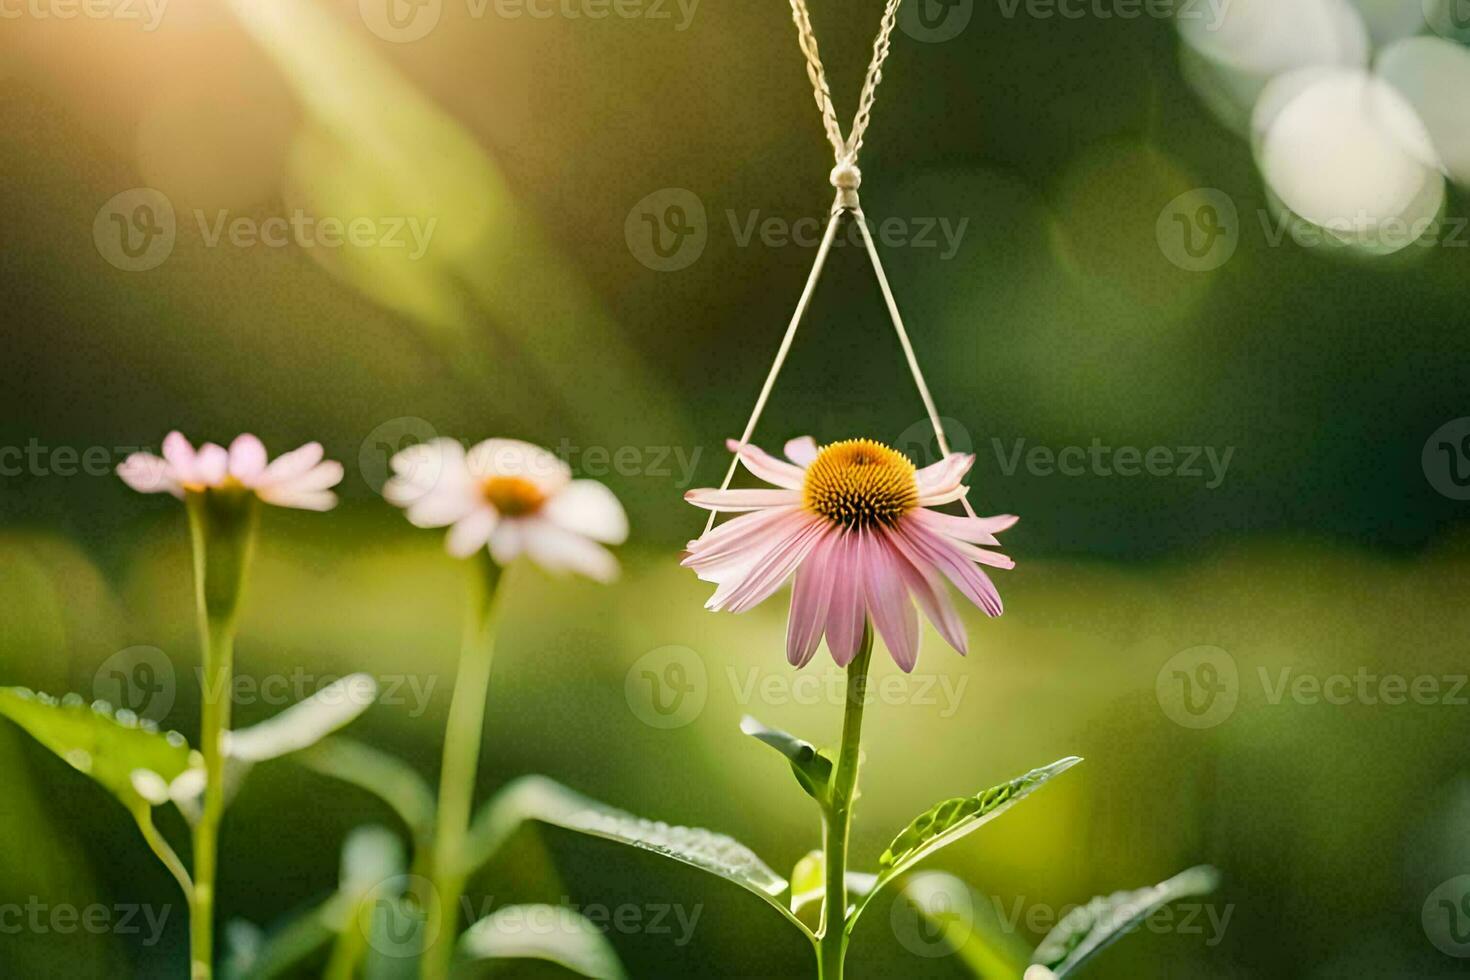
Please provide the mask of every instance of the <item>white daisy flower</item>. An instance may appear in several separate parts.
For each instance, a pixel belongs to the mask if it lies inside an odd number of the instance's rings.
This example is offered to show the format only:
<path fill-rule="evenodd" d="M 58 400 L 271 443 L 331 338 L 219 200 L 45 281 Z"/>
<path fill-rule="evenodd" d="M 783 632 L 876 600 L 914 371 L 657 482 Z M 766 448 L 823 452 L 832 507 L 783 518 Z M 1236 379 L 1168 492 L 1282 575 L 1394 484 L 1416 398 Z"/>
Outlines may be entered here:
<path fill-rule="evenodd" d="M 567 464 L 549 451 L 519 440 L 489 439 L 467 451 L 452 439 L 443 438 L 406 448 L 391 459 L 393 475 L 382 490 L 387 501 L 403 508 L 411 523 L 424 528 L 450 527 L 445 544 L 451 556 L 467 558 L 486 546 L 495 562 L 504 566 L 523 554 L 552 573 L 574 572 L 604 583 L 617 577 L 618 562 L 602 544 L 621 544 L 628 536 L 628 522 L 622 507 L 610 490 L 594 480 L 574 480 Z"/>
<path fill-rule="evenodd" d="M 227 449 L 213 443 L 205 443 L 197 451 L 179 431 L 173 431 L 163 440 L 161 457 L 147 452 L 132 453 L 117 468 L 117 474 L 129 487 L 143 493 L 167 492 L 180 499 L 188 492 L 237 489 L 249 491 L 266 503 L 282 507 L 320 511 L 330 510 L 338 500 L 330 489 L 341 481 L 344 469 L 340 463 L 323 459 L 324 449 L 315 441 L 269 461 L 264 446 L 255 435 L 240 434 Z"/>

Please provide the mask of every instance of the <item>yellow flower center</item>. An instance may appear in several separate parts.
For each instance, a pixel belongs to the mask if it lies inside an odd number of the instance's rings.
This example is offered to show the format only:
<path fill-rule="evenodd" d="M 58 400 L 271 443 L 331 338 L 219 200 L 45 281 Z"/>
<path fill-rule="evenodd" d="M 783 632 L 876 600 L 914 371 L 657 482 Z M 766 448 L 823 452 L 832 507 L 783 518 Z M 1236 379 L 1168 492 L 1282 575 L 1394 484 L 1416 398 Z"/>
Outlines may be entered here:
<path fill-rule="evenodd" d="M 918 506 L 918 492 L 914 465 L 901 453 L 874 440 L 854 439 L 825 446 L 807 469 L 803 489 L 803 502 L 808 509 L 845 528 L 864 529 L 879 525 L 893 526 L 902 515 Z"/>
<path fill-rule="evenodd" d="M 248 490 L 234 475 L 227 475 L 220 484 L 212 487 L 202 482 L 181 482 L 183 490 L 199 493 L 210 491 L 223 494 L 237 494 Z"/>
<path fill-rule="evenodd" d="M 521 477 L 496 477 L 485 478 L 481 487 L 483 495 L 499 514 L 510 517 L 522 516 L 533 513 L 541 508 L 546 498 L 537 485 L 531 481 Z"/>

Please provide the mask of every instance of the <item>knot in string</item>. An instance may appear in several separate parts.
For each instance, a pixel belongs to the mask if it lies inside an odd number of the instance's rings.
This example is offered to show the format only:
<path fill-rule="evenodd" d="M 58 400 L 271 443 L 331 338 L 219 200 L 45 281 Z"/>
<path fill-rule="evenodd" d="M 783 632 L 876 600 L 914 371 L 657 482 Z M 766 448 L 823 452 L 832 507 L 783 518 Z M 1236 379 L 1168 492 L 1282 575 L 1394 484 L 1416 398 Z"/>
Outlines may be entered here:
<path fill-rule="evenodd" d="M 838 191 L 834 209 L 856 212 L 860 209 L 858 193 L 862 180 L 861 171 L 853 160 L 839 162 L 832 171 L 829 178 L 832 185 Z"/>
<path fill-rule="evenodd" d="M 807 71 L 828 140 L 832 147 L 836 164 L 829 179 L 838 192 L 834 211 L 857 211 L 861 174 L 857 166 L 857 161 L 871 117 L 878 87 L 882 80 L 882 69 L 890 51 L 900 0 L 887 0 L 872 56 L 859 99 L 858 108 L 848 135 L 844 138 L 835 110 L 806 0 L 790 0 L 800 46 L 807 63 Z"/>

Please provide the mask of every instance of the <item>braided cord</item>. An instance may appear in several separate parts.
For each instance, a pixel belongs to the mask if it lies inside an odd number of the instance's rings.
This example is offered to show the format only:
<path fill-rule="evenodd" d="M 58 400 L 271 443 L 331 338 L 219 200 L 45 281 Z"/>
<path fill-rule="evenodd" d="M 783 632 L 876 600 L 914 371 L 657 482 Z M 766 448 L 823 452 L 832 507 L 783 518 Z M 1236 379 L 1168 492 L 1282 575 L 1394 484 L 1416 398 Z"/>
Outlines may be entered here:
<path fill-rule="evenodd" d="M 812 84 L 816 103 L 822 115 L 824 127 L 837 159 L 841 161 L 845 152 L 845 141 L 838 122 L 818 44 L 805 0 L 790 0 L 794 22 L 797 28 L 799 44 L 806 60 L 808 76 Z"/>
<path fill-rule="evenodd" d="M 901 0 L 887 0 L 878 35 L 874 43 L 873 54 L 859 99 L 859 105 L 849 135 L 844 138 L 835 110 L 806 0 L 790 0 L 794 22 L 797 28 L 799 44 L 807 62 L 807 72 L 812 84 L 815 100 L 823 118 L 823 125 L 838 165 L 855 163 L 869 125 L 878 87 L 882 80 L 882 69 L 891 49 L 891 41 Z"/>
<path fill-rule="evenodd" d="M 896 23 L 897 14 L 901 0 L 888 0 L 878 35 L 874 44 L 873 54 L 859 101 L 859 107 L 854 120 L 847 143 L 847 158 L 855 162 L 862 146 L 876 99 L 877 89 L 882 80 L 882 68 L 890 52 L 892 36 Z"/>

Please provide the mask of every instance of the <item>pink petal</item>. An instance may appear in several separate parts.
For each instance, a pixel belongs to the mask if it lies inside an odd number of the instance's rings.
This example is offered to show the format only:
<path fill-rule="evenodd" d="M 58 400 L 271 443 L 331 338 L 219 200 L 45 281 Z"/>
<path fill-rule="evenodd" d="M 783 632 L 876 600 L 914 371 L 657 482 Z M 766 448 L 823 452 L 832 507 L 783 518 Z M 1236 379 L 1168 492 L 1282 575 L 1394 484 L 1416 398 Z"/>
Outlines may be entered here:
<path fill-rule="evenodd" d="M 999 594 L 988 577 L 956 550 L 957 544 L 937 536 L 915 522 L 902 519 L 893 533 L 901 535 L 920 560 L 934 567 L 948 578 L 962 594 L 992 617 L 1001 615 L 1003 607 Z"/>
<path fill-rule="evenodd" d="M 841 533 L 834 546 L 834 551 L 831 559 L 833 564 L 833 583 L 825 633 L 829 649 L 838 665 L 845 668 L 855 656 L 862 641 L 867 615 L 858 540 L 862 532 L 849 532 Z"/>
<path fill-rule="evenodd" d="M 546 503 L 542 515 L 565 529 L 595 540 L 610 544 L 619 544 L 626 540 L 628 533 L 628 521 L 622 506 L 610 489 L 595 480 L 574 480 Z"/>
<path fill-rule="evenodd" d="M 810 466 L 819 454 L 820 450 L 814 439 L 810 435 L 789 440 L 784 447 L 784 453 L 791 461 L 803 468 Z"/>
<path fill-rule="evenodd" d="M 335 494 L 327 490 L 309 491 L 287 491 L 272 487 L 257 489 L 257 496 L 266 503 L 285 508 L 323 512 L 333 509 L 338 501 Z"/>
<path fill-rule="evenodd" d="M 197 482 L 198 478 L 195 469 L 196 454 L 192 446 L 180 431 L 174 430 L 167 435 L 162 444 L 162 454 L 172 468 L 176 478 L 184 484 Z"/>
<path fill-rule="evenodd" d="M 437 487 L 427 492 L 401 484 L 395 486 L 393 477 L 384 487 L 385 497 L 397 505 L 401 500 L 412 498 L 406 506 L 405 515 L 412 525 L 423 528 L 435 528 L 454 524 L 468 514 L 483 501 L 483 497 L 468 486 L 451 486 Z"/>
<path fill-rule="evenodd" d="M 229 447 L 229 474 L 247 486 L 253 486 L 265 469 L 267 462 L 267 456 L 265 448 L 259 439 L 251 434 L 243 434 L 236 437 Z"/>
<path fill-rule="evenodd" d="M 701 508 L 721 512 L 740 512 L 800 504 L 802 496 L 800 491 L 789 489 L 748 489 L 734 490 L 696 489 L 686 493 L 685 500 Z"/>
<path fill-rule="evenodd" d="M 823 532 L 831 525 L 814 515 L 811 520 L 779 545 L 760 558 L 745 575 L 724 581 L 706 604 L 707 608 L 717 611 L 724 608 L 736 613 L 745 612 L 762 602 L 782 586 L 812 549 Z"/>
<path fill-rule="evenodd" d="M 748 577 L 754 569 L 783 545 L 816 520 L 813 515 L 795 509 L 748 548 L 717 560 L 698 559 L 690 566 L 701 580 L 733 588 Z"/>
<path fill-rule="evenodd" d="M 727 440 L 727 448 L 738 456 L 747 469 L 761 479 L 778 487 L 794 490 L 801 490 L 806 475 L 801 467 L 779 460 L 753 445 L 739 443 L 735 440 Z"/>
<path fill-rule="evenodd" d="M 921 496 L 935 495 L 947 492 L 958 486 L 975 462 L 975 455 L 952 453 L 940 461 L 917 471 L 915 478 Z"/>
<path fill-rule="evenodd" d="M 116 469 L 117 475 L 131 488 L 138 492 L 145 493 L 169 492 L 175 496 L 182 496 L 182 489 L 173 474 L 172 468 L 166 460 L 150 453 L 136 452 L 129 455 Z"/>
<path fill-rule="evenodd" d="M 207 486 L 214 487 L 222 484 L 228 472 L 229 454 L 223 447 L 213 443 L 207 443 L 200 448 L 195 461 L 197 479 Z"/>
<path fill-rule="evenodd" d="M 446 549 L 451 556 L 458 558 L 467 558 L 486 546 L 498 522 L 499 516 L 490 506 L 484 506 L 475 510 L 454 524 L 446 537 Z"/>
<path fill-rule="evenodd" d="M 521 526 L 523 522 L 518 520 L 502 520 L 490 537 L 490 551 L 495 562 L 503 566 L 507 565 L 518 557 L 524 549 L 524 537 Z"/>
<path fill-rule="evenodd" d="M 945 491 L 926 494 L 921 491 L 918 502 L 921 507 L 933 507 L 953 502 L 962 498 L 967 494 L 969 488 L 964 485 L 958 485 Z"/>
<path fill-rule="evenodd" d="M 1015 568 L 1015 561 L 1008 556 L 998 552 L 982 549 L 966 543 L 948 539 L 947 543 L 959 553 L 974 562 L 991 567 L 1009 570 Z"/>
<path fill-rule="evenodd" d="M 330 460 L 324 460 L 306 472 L 283 481 L 274 481 L 272 485 L 283 491 L 294 492 L 322 490 L 336 486 L 343 479 L 344 469 L 341 463 Z"/>
<path fill-rule="evenodd" d="M 830 528 L 822 533 L 811 552 L 796 573 L 788 622 L 787 645 L 788 661 L 797 668 L 804 667 L 811 659 L 820 644 L 832 590 L 832 560 L 840 532 Z"/>
<path fill-rule="evenodd" d="M 888 541 L 895 547 L 898 569 L 910 591 L 943 638 L 962 655 L 967 654 L 967 633 L 938 576 L 927 563 L 917 557 L 900 535 L 891 534 Z"/>
<path fill-rule="evenodd" d="M 682 566 L 701 570 L 739 560 L 758 556 L 784 539 L 813 516 L 800 507 L 788 507 L 759 511 L 734 518 L 702 537 L 688 544 L 688 553 L 681 562 Z"/>
<path fill-rule="evenodd" d="M 553 572 L 574 572 L 603 583 L 611 582 L 617 578 L 619 571 L 618 563 L 608 550 L 588 539 L 543 519 L 529 519 L 522 522 L 521 530 L 528 557 L 542 567 Z"/>
<path fill-rule="evenodd" d="M 913 513 L 913 517 L 930 529 L 946 536 L 978 544 L 995 545 L 999 543 L 994 535 L 1005 531 L 1016 524 L 1019 518 L 1013 515 L 1005 515 L 987 518 L 974 518 L 946 514 L 935 511 L 921 509 Z"/>
<path fill-rule="evenodd" d="M 320 443 L 310 442 L 269 462 L 261 481 L 276 484 L 288 481 L 309 471 L 323 458 L 324 450 Z"/>
<path fill-rule="evenodd" d="M 917 614 L 904 583 L 893 547 L 883 532 L 866 534 L 865 592 L 874 624 L 897 665 L 906 673 L 912 672 L 916 664 L 919 645 L 919 632 Z"/>

